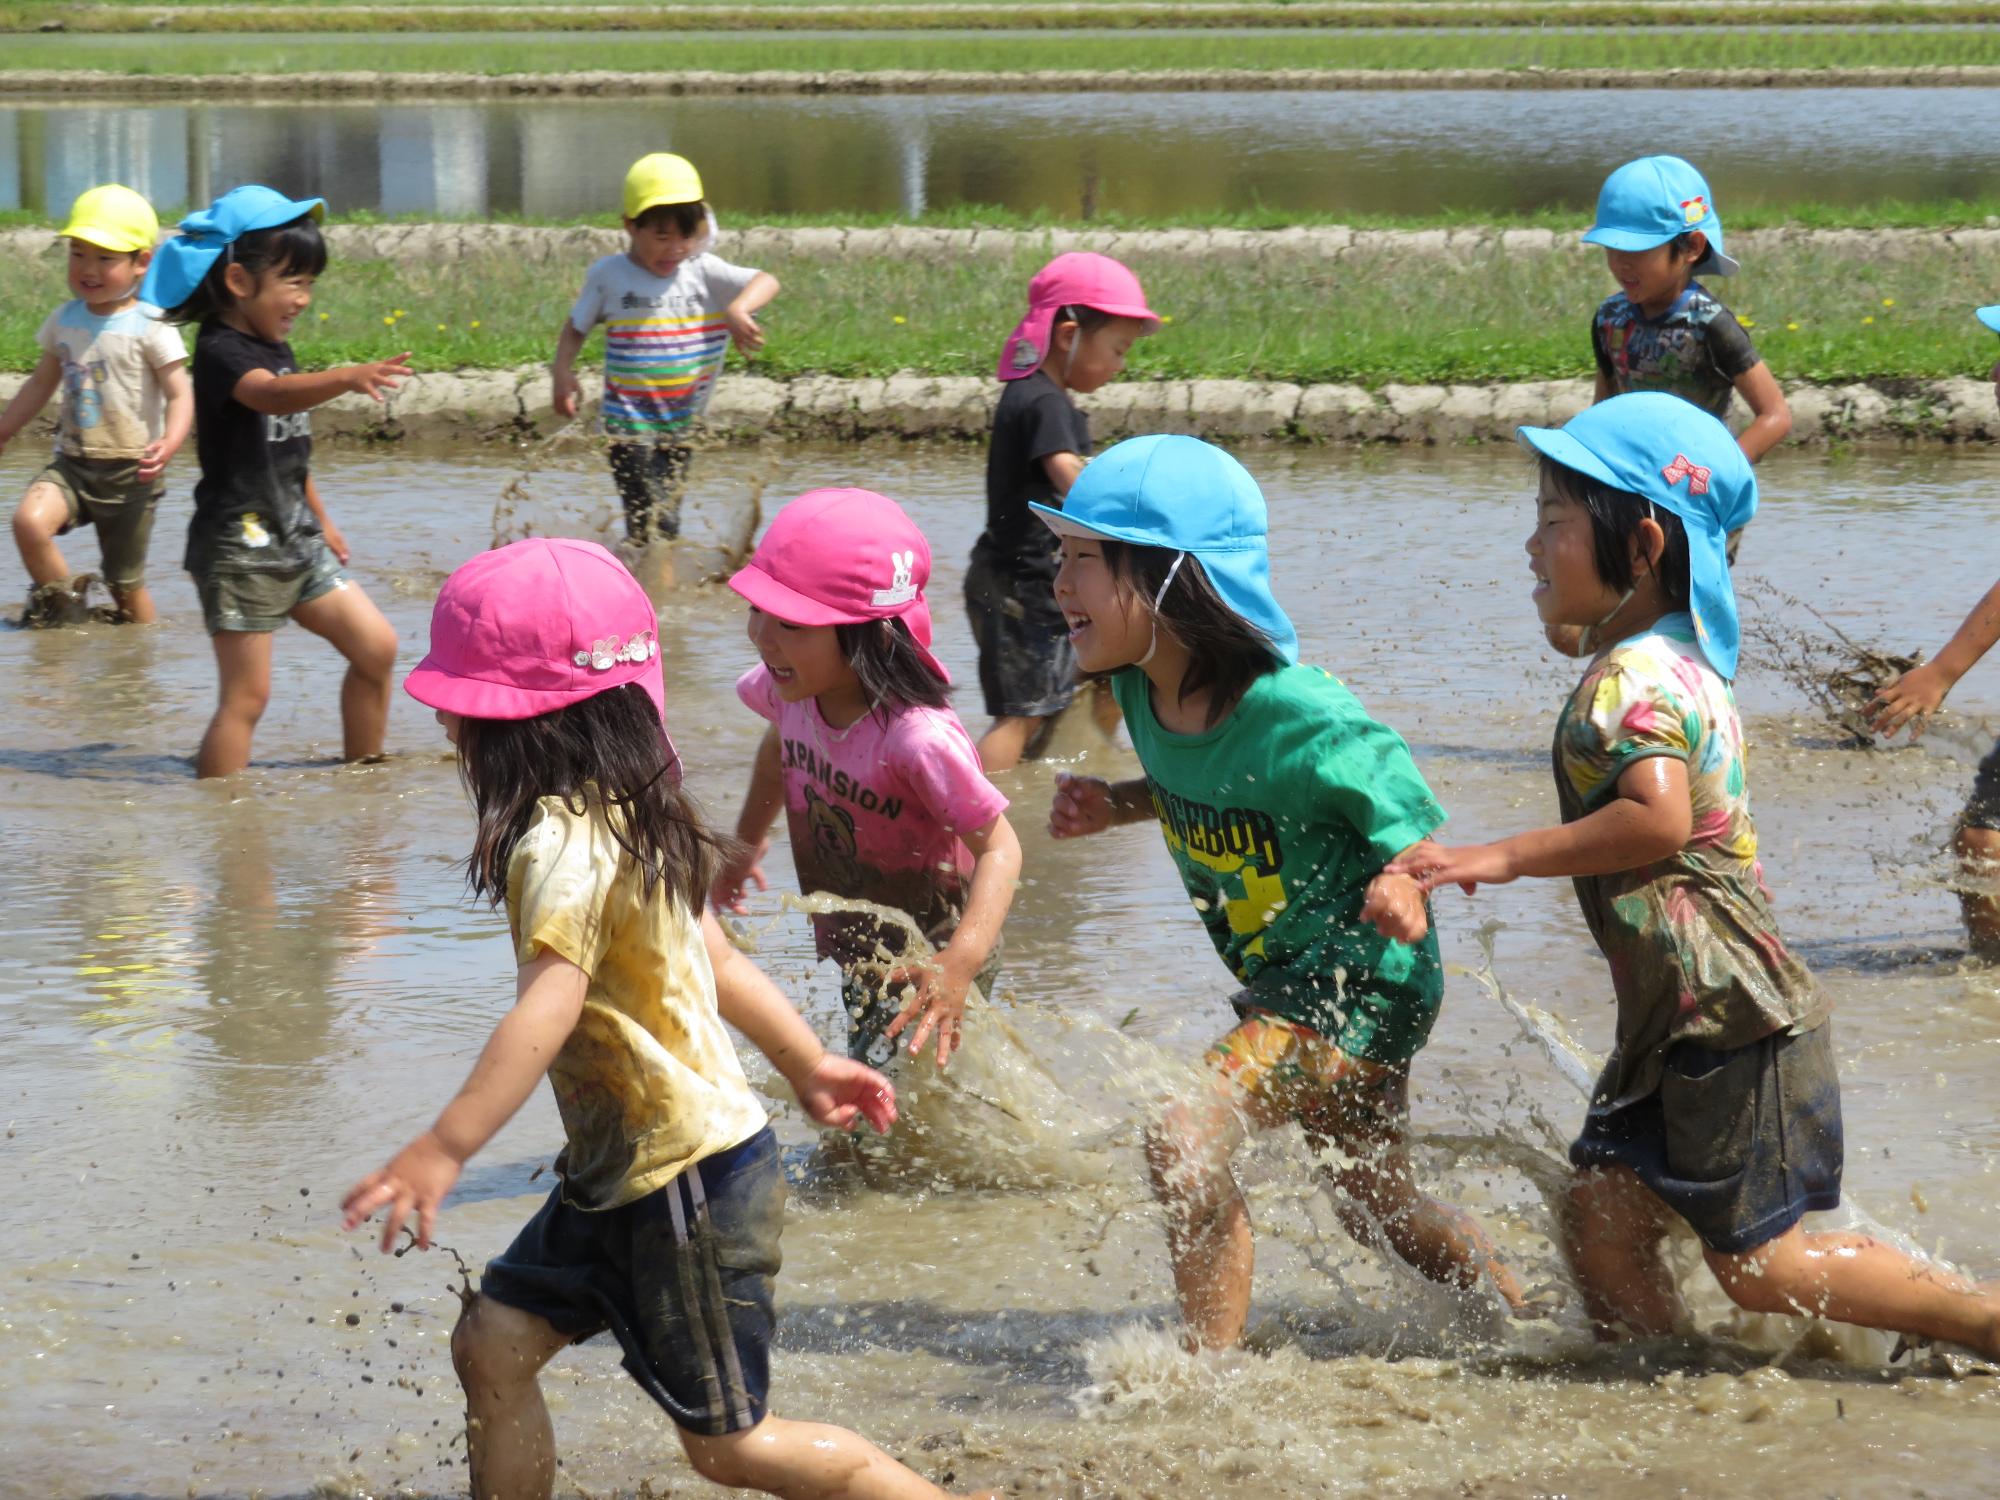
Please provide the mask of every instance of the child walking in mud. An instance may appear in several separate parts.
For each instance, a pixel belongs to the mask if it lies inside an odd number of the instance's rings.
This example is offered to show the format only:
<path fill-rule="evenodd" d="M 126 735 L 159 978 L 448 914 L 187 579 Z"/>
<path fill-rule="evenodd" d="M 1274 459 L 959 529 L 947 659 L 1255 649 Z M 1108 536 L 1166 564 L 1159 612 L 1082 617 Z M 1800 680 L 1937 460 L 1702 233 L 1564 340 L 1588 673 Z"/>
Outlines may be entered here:
<path fill-rule="evenodd" d="M 773 1416 L 766 1401 L 784 1193 L 776 1143 L 722 1024 L 732 1023 L 773 1061 L 813 1120 L 844 1129 L 864 1117 L 880 1131 L 895 1120 L 893 1089 L 870 1068 L 826 1052 L 782 994 L 723 934 L 703 905 L 717 846 L 685 791 L 667 730 L 656 616 L 641 587 L 610 553 L 590 542 L 532 539 L 474 557 L 447 579 L 434 609 L 430 652 L 406 680 L 407 691 L 434 710 L 454 746 L 478 824 L 467 872 L 473 891 L 506 908 L 518 962 L 517 995 L 462 1088 L 429 1128 L 342 1200 L 348 1229 L 385 1207 L 384 1252 L 413 1213 L 419 1245 L 428 1245 L 440 1205 L 469 1161 L 548 1075 L 565 1128 L 558 1185 L 508 1249 L 491 1263 L 452 1335 L 453 1360 L 466 1393 L 472 1492 L 482 1500 L 546 1500 L 556 1481 L 553 1433 L 536 1374 L 564 1346 L 610 1328 L 623 1348 L 625 1367 L 675 1424 L 692 1465 L 712 1482 L 808 1500 L 934 1500 L 943 1492 L 850 1431 Z"/>
<path fill-rule="evenodd" d="M 986 474 L 987 524 L 974 549 L 963 589 L 979 654 L 979 680 L 992 723 L 979 742 L 980 759 L 989 773 L 1010 769 L 1031 752 L 1076 695 L 1076 660 L 1050 590 L 1058 562 L 1050 534 L 1030 514 L 1031 503 L 1059 505 L 1092 451 L 1087 419 L 1070 397 L 1096 390 L 1120 374 L 1132 343 L 1160 327 L 1135 274 L 1109 256 L 1073 251 L 1054 258 L 1030 280 L 1028 313 L 1006 341 L 996 373 L 1005 386 L 995 412 Z"/>
<path fill-rule="evenodd" d="M 553 407 L 562 418 L 575 416 L 580 394 L 573 363 L 595 326 L 606 325 L 604 389 L 600 421 L 630 540 L 639 546 L 680 536 L 682 500 L 693 452 L 685 440 L 709 403 L 730 342 L 748 354 L 762 348 L 765 337 L 754 315 L 779 294 L 779 282 L 766 272 L 732 265 L 709 251 L 716 231 L 698 172 L 683 157 L 659 152 L 640 159 L 629 169 L 622 194 L 627 250 L 592 263 L 581 292 L 559 332 L 552 365 Z"/>
<path fill-rule="evenodd" d="M 1328 672 L 1299 664 L 1296 633 L 1269 590 L 1265 504 L 1253 478 L 1222 450 L 1187 436 L 1150 436 L 1119 443 L 1084 469 L 1061 507 L 1034 507 L 1062 540 L 1055 590 L 1082 672 L 1107 673 L 1146 775 L 1114 785 L 1097 778 L 1060 777 L 1050 831 L 1065 839 L 1155 817 L 1215 948 L 1243 987 L 1230 999 L 1238 1024 L 1207 1051 L 1210 1085 L 1200 1097 L 1175 1101 L 1147 1134 L 1154 1190 L 1167 1207 L 1173 1273 L 1191 1348 L 1230 1346 L 1243 1335 L 1254 1267 L 1251 1222 L 1228 1161 L 1248 1132 L 1297 1121 L 1310 1136 L 1335 1143 L 1352 1163 L 1330 1173 L 1343 1223 L 1365 1245 L 1390 1248 L 1430 1279 L 1468 1289 L 1487 1279 L 1518 1310 L 1524 1294 L 1475 1220 L 1417 1189 L 1405 1146 L 1411 1061 L 1427 1040 L 1442 999 L 1442 968 L 1421 885 L 1384 868 L 1445 820 L 1400 736 L 1376 721 Z"/>
<path fill-rule="evenodd" d="M 59 236 L 67 241 L 67 280 L 72 299 L 53 311 L 36 334 L 42 358 L 0 417 L 0 451 L 60 392 L 58 431 L 52 460 L 31 482 L 13 518 L 14 537 L 31 584 L 24 625 L 60 624 L 87 600 L 88 575 L 73 580 L 55 538 L 82 524 L 96 528 L 102 572 L 119 620 L 152 624 L 157 613 L 145 580 L 145 564 L 155 511 L 164 493 L 164 470 L 187 438 L 193 422 L 193 400 L 182 339 L 137 296 L 157 239 L 158 220 L 148 201 L 127 187 L 106 184 L 79 195 Z"/>
<path fill-rule="evenodd" d="M 396 646 L 395 630 L 344 570 L 351 551 L 328 516 L 311 473 L 311 409 L 348 392 L 379 399 L 409 375 L 407 356 L 313 372 L 300 371 L 288 338 L 328 260 L 321 199 L 294 201 L 268 187 L 243 185 L 181 221 L 180 234 L 159 249 L 140 293 L 175 322 L 199 324 L 192 368 L 199 468 L 184 564 L 195 582 L 218 666 L 218 704 L 196 756 L 198 777 L 228 775 L 248 765 L 254 733 L 270 695 L 274 633 L 289 619 L 329 642 L 349 663 L 340 695 L 344 761 L 368 760 L 383 751 Z"/>
<path fill-rule="evenodd" d="M 1732 682 L 1738 666 L 1739 628 L 1724 539 L 1754 516 L 1757 488 L 1749 462 L 1719 421 L 1674 396 L 1636 392 L 1593 406 L 1560 429 L 1520 428 L 1520 438 L 1541 460 L 1536 523 L 1527 545 L 1536 611 L 1544 624 L 1593 628 L 1605 641 L 1558 717 L 1553 748 L 1562 824 L 1467 848 L 1423 843 L 1388 867 L 1426 886 L 1501 884 L 1524 876 L 1572 878 L 1589 929 L 1609 962 L 1617 1004 L 1616 1038 L 1570 1158 L 1576 1170 L 1563 1210 L 1563 1244 L 1589 1312 L 1601 1329 L 1658 1335 L 1674 1329 L 1681 1310 L 1658 1248 L 1673 1215 L 1700 1236 L 1708 1266 L 1737 1305 L 1754 1312 L 1799 1313 L 1956 1342 L 2000 1356 L 2000 1284 L 1979 1286 L 1863 1234 L 1806 1232 L 1801 1216 L 1838 1205 L 1844 1144 L 1827 997 L 1780 937 L 1758 859 Z"/>
<path fill-rule="evenodd" d="M 861 489 L 821 489 L 804 494 L 780 511 L 750 561 L 729 582 L 750 604 L 749 636 L 761 659 L 737 684 L 743 703 L 771 724 L 760 746 L 737 829 L 740 850 L 724 862 L 713 889 L 717 908 L 741 912 L 746 887 L 768 888 L 761 866 L 773 822 L 784 811 L 801 891 L 868 900 L 907 912 L 938 948 L 933 961 L 907 968 L 894 965 L 907 937 L 865 915 L 815 915 L 818 954 L 841 964 L 850 1056 L 883 1066 L 893 1057 L 896 1038 L 914 1021 L 909 1050 L 918 1054 L 935 1031 L 940 1068 L 958 1044 L 968 988 L 975 980 L 990 993 L 1002 926 L 1021 867 L 1020 844 L 1005 815 L 1007 800 L 986 777 L 969 736 L 949 703 L 949 675 L 930 649 L 929 545 L 895 501 Z"/>

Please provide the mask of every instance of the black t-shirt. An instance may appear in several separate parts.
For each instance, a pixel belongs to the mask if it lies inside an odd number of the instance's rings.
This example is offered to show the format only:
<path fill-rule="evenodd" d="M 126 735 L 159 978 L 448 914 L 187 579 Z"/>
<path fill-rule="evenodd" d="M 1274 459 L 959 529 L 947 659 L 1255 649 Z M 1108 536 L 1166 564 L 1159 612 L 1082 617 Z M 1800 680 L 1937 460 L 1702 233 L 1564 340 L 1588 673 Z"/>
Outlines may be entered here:
<path fill-rule="evenodd" d="M 245 374 L 256 369 L 282 375 L 294 372 L 296 362 L 288 343 L 264 341 L 212 320 L 199 329 L 192 362 L 197 448 L 201 474 L 195 488 L 185 565 L 192 572 L 289 572 L 314 562 L 321 530 L 304 498 L 312 448 L 310 412 L 281 415 L 262 414 L 234 400 L 234 389 Z"/>
<path fill-rule="evenodd" d="M 1091 448 L 1088 420 L 1047 372 L 1041 370 L 1006 383 L 994 416 L 986 479 L 988 511 L 986 529 L 977 546 L 991 558 L 1022 571 L 1054 575 L 1057 543 L 1050 529 L 1028 508 L 1030 503 L 1060 504 L 1042 459 L 1066 451 L 1088 458 Z"/>

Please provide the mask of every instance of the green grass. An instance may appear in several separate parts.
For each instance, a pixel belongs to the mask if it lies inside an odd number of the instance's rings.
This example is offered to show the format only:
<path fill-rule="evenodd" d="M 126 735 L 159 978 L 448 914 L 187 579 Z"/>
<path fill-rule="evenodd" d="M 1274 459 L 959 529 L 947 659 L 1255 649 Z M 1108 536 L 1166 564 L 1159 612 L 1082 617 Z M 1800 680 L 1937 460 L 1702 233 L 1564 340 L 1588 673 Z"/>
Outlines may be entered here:
<path fill-rule="evenodd" d="M 1136 347 L 1127 379 L 1226 378 L 1381 384 L 1562 378 L 1588 374 L 1588 316 L 1610 287 L 1599 263 L 1567 254 L 1495 255 L 1466 264 L 1384 254 L 1321 268 L 1212 265 L 1134 258 L 1152 301 L 1173 322 Z M 1897 266 L 1809 248 L 1767 257 L 1717 289 L 1753 327 L 1751 334 L 1781 380 L 1903 379 L 1984 373 L 1999 350 L 1970 314 L 2000 286 L 2000 256 L 1955 256 Z M 764 319 L 771 343 L 752 368 L 769 375 L 880 376 L 903 370 L 987 377 L 1040 256 L 1031 249 L 1014 258 L 936 265 L 907 261 L 770 263 L 786 288 Z M 336 261 L 294 343 L 308 366 L 344 363 L 411 349 L 423 368 L 500 367 L 546 360 L 583 268 L 551 269 L 496 256 L 490 261 L 408 268 L 385 262 Z M 55 264 L 18 256 L 0 260 L 0 366 L 23 370 L 34 363 L 33 331 L 63 291 Z"/>
<path fill-rule="evenodd" d="M 874 71 L 892 69 L 982 73 L 1084 68 L 1108 72 L 1235 69 L 1617 69 L 1656 74 L 1661 67 L 1809 70 L 1866 66 L 1909 67 L 2000 63 L 2000 26 L 1950 31 L 1681 31 L 1628 28 L 1588 33 L 1427 33 L 1162 31 L 1103 37 L 1061 33 L 934 35 L 909 33 L 803 38 L 779 32 L 755 37 L 662 33 L 507 35 L 310 36 L 34 35 L 7 39 L 8 67 L 170 75 L 366 71 L 435 71 L 474 75 L 555 74 L 597 69 L 627 72 L 702 70 Z"/>

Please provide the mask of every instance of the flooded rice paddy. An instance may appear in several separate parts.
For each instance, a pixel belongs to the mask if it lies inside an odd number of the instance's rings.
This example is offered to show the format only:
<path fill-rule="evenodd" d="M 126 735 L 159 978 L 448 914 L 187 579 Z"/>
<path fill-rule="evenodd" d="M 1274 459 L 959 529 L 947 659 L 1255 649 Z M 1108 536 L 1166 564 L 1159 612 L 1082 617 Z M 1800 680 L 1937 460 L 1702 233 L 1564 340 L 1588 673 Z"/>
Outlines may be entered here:
<path fill-rule="evenodd" d="M 339 1192 L 433 1115 L 512 996 L 504 920 L 461 896 L 470 818 L 431 716 L 399 694 L 386 765 L 336 768 L 335 658 L 289 630 L 254 770 L 225 784 L 196 784 L 186 761 L 209 711 L 213 677 L 192 591 L 176 567 L 191 475 L 180 468 L 153 552 L 161 627 L 0 633 L 0 862 L 10 934 L 0 954 L 0 1113 L 12 1186 L 0 1208 L 0 1486 L 6 1496 L 463 1493 L 460 1411 L 446 1347 L 459 1272 L 445 1251 L 386 1259 L 335 1225 Z M 1052 767 L 1006 777 L 1028 857 L 979 1087 L 950 1103 L 964 1128 L 938 1134 L 892 1185 L 833 1189 L 811 1171 L 788 1216 L 774 1387 L 780 1411 L 852 1423 L 936 1477 L 1061 1497 L 1990 1495 L 2000 1466 L 2000 1385 L 1733 1318 L 1712 1290 L 1698 1295 L 1694 1336 L 1598 1349 L 1551 1254 L 1546 1205 L 1580 1100 L 1481 986 L 1460 974 L 1414 1080 L 1419 1159 L 1428 1183 L 1479 1210 L 1557 1315 L 1517 1325 L 1362 1252 L 1335 1227 L 1296 1133 L 1274 1135 L 1240 1160 L 1260 1235 L 1251 1350 L 1200 1362 L 1176 1353 L 1161 1221 L 1146 1199 L 1133 1119 L 1225 1023 L 1229 988 L 1149 826 L 1057 846 L 1042 831 Z M 2000 1274 L 2000 981 L 1960 968 L 1956 913 L 1937 858 L 1977 756 L 2000 730 L 2000 669 L 1987 665 L 1920 749 L 1850 750 L 1753 658 L 1742 685 L 1765 858 L 1786 930 L 1838 998 L 1851 1196 L 1884 1224 L 1986 1276 Z M 1407 737 L 1465 839 L 1553 817 L 1545 746 L 1568 673 L 1541 646 L 1527 598 L 1528 469 L 1511 450 L 1425 454 L 1253 452 L 1272 504 L 1278 584 L 1308 647 Z M 1741 564 L 1750 597 L 1801 596 L 1860 641 L 1934 650 L 1993 575 L 1989 524 L 2000 456 L 1884 453 L 1775 457 Z M 355 547 L 354 571 L 418 658 L 436 583 L 492 536 L 497 496 L 522 471 L 504 461 L 326 454 L 321 489 Z M 703 456 L 697 525 L 720 535 L 761 483 L 773 500 L 820 482 L 865 482 L 904 499 L 933 539 L 942 653 L 967 683 L 974 663 L 956 597 L 980 513 L 977 451 L 794 447 Z M 695 790 L 718 820 L 733 820 L 760 728 L 730 691 L 750 657 L 734 595 L 687 588 L 663 610 L 670 711 Z M 1563 882 L 1531 882 L 1436 906 L 1448 958 L 1478 964 L 1478 922 L 1496 917 L 1499 976 L 1596 1048 L 1610 1035 L 1610 987 Z M 561 1356 L 546 1375 L 570 1494 L 692 1492 L 674 1437 L 599 1342 Z M 468 1171 L 439 1231 L 476 1271 L 540 1200 L 560 1129 L 541 1094 Z M 590 534 L 611 521 L 610 483 L 596 465 L 573 460 L 533 471 L 502 524 Z M 764 961 L 833 1036 L 833 988 L 775 891 L 750 921 Z M 1076 731 L 1061 748 L 1093 770 L 1129 774 L 1130 755 Z M 35 460 L 20 444 L 0 467 L 0 495 L 17 494 Z M 778 1130 L 803 1169 L 810 1136 L 784 1108 Z"/>

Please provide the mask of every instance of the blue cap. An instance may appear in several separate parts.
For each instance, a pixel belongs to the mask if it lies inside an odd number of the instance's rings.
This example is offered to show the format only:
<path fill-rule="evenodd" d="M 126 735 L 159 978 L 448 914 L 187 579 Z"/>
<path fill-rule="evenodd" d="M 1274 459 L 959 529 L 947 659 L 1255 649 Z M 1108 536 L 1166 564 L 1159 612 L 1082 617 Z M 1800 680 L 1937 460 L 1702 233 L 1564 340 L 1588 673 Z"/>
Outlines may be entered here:
<path fill-rule="evenodd" d="M 1697 638 L 1712 665 L 1725 679 L 1737 676 L 1740 638 L 1739 620 L 1725 552 L 1727 535 L 1747 524 L 1757 509 L 1757 488 L 1753 469 L 1724 423 L 1684 399 L 1664 392 L 1633 392 L 1612 397 L 1587 409 L 1558 429 L 1523 426 L 1516 431 L 1519 441 L 1538 454 L 1618 490 L 1633 494 L 1677 515 L 1684 523 L 1689 545 L 1691 613 Z"/>
<path fill-rule="evenodd" d="M 1225 605 L 1266 637 L 1285 663 L 1298 661 L 1297 631 L 1270 592 L 1266 505 L 1256 481 L 1238 461 L 1216 446 L 1185 435 L 1149 435 L 1121 441 L 1085 465 L 1059 508 L 1037 503 L 1030 506 L 1057 533 L 1097 536 L 1184 553 L 1197 559 Z"/>
<path fill-rule="evenodd" d="M 1643 251 L 1667 243 L 1685 232 L 1700 230 L 1706 237 L 1709 252 L 1692 268 L 1694 274 L 1733 275 L 1740 265 L 1724 253 L 1722 225 L 1708 185 L 1698 169 L 1679 157 L 1662 155 L 1642 158 L 1621 166 L 1607 178 L 1599 194 L 1594 225 L 1582 237 L 1584 241 L 1623 251 Z"/>
<path fill-rule="evenodd" d="M 278 227 L 310 214 L 315 220 L 325 217 L 324 199 L 291 200 L 270 187 L 246 184 L 218 197 L 208 208 L 188 215 L 178 223 L 179 234 L 158 247 L 140 289 L 140 299 L 169 311 L 180 305 L 195 291 L 225 248 L 247 232 Z"/>
<path fill-rule="evenodd" d="M 1976 309 L 1976 315 L 1985 326 L 2000 333 L 2000 304 Z"/>

